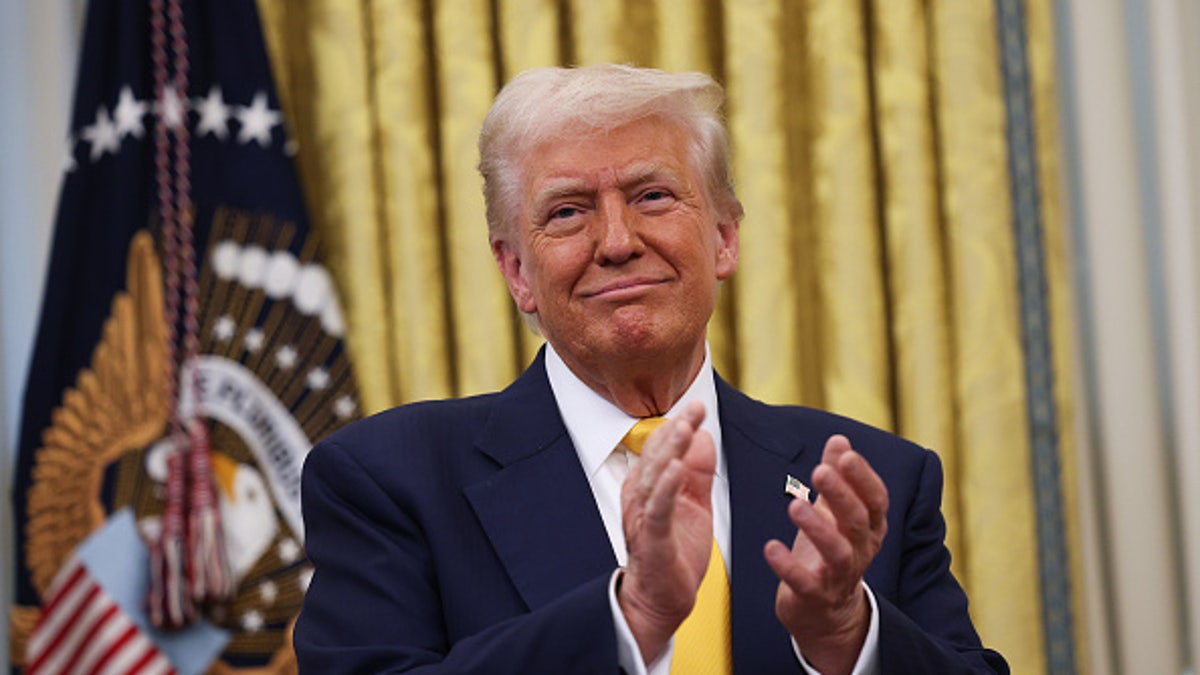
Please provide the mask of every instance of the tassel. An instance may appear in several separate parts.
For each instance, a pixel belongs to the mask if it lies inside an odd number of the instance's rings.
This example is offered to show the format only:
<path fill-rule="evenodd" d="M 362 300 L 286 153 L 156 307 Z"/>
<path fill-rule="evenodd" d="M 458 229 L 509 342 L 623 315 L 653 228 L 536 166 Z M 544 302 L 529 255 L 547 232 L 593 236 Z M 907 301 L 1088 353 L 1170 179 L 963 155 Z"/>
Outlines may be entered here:
<path fill-rule="evenodd" d="M 161 520 L 161 530 L 158 540 L 151 549 L 149 612 L 152 625 L 161 629 L 178 629 L 190 623 L 195 618 L 196 610 L 189 594 L 185 592 L 186 577 L 184 553 L 185 539 L 184 505 L 185 467 L 181 444 L 177 444 L 168 459 L 168 471 L 166 505 Z"/>
<path fill-rule="evenodd" d="M 208 435 L 204 423 L 195 419 L 189 428 L 191 445 L 189 456 L 191 482 L 188 505 L 188 550 L 191 587 L 189 591 L 193 600 L 200 603 L 222 602 L 232 596 L 234 586 L 225 545 L 220 510 L 212 475 Z"/>

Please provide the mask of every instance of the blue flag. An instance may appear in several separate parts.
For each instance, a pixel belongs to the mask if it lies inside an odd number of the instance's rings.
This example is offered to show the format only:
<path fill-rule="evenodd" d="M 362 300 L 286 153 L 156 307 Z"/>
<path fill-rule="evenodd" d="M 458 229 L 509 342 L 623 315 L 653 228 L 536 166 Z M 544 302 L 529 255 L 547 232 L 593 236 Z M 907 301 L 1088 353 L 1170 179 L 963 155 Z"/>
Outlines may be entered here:
<path fill-rule="evenodd" d="M 284 673 L 293 662 L 286 640 L 312 570 L 304 557 L 298 476 L 304 458 L 314 441 L 360 415 L 337 294 L 310 229 L 270 69 L 254 0 L 148 2 L 91 0 L 88 12 L 40 321 L 24 399 L 13 497 L 17 545 L 15 605 L 11 609 L 13 663 L 19 665 L 57 575 L 78 555 L 77 547 L 120 509 L 130 509 L 142 540 L 151 545 L 164 529 L 176 411 L 202 422 L 233 592 L 229 599 L 201 604 L 202 618 L 230 634 L 220 659 L 229 669 L 263 668 Z M 53 643 L 57 650 L 88 642 L 86 625 L 81 635 Z M 96 651 L 79 647 L 75 659 L 93 658 Z M 190 233 L 169 225 L 188 220 Z M 182 73 L 187 89 L 172 87 Z"/>

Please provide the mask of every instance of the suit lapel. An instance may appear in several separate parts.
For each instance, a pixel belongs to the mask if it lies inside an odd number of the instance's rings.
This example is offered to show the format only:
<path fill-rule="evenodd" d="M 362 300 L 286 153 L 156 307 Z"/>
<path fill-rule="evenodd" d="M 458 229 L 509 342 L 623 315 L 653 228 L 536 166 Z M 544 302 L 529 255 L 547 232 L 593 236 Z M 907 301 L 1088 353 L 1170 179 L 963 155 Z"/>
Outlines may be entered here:
<path fill-rule="evenodd" d="M 541 607 L 575 588 L 615 569 L 617 563 L 582 467 L 559 414 L 546 375 L 541 354 L 528 370 L 500 395 L 476 445 L 498 464 L 495 474 L 464 489 L 466 495 L 514 585 L 530 609 Z M 731 608 L 733 661 L 736 672 L 772 672 L 781 663 L 792 663 L 790 639 L 773 612 L 777 580 L 762 556 L 762 546 L 774 537 L 790 545 L 796 531 L 785 511 L 791 497 L 783 491 L 788 474 L 806 483 L 820 456 L 820 447 L 809 447 L 788 434 L 794 431 L 775 410 L 742 394 L 717 377 L 717 389 L 731 500 Z"/>
<path fill-rule="evenodd" d="M 807 484 L 820 455 L 820 448 L 806 447 L 801 441 L 788 437 L 785 421 L 775 409 L 749 398 L 718 378 L 717 385 L 724 450 L 730 485 L 732 560 L 731 589 L 732 649 L 735 672 L 771 672 L 781 664 L 792 662 L 790 638 L 775 616 L 774 605 L 778 580 L 763 558 L 763 546 L 771 539 L 778 539 L 790 546 L 797 530 L 785 512 L 792 497 L 783 490 L 789 474 Z"/>
<path fill-rule="evenodd" d="M 513 583 L 530 609 L 541 607 L 586 582 L 615 570 L 616 561 L 588 482 L 555 403 L 544 369 L 544 354 L 540 354 L 527 371 L 497 398 L 497 402 L 479 437 L 477 447 L 498 464 L 498 471 L 485 480 L 465 488 L 465 493 Z"/>

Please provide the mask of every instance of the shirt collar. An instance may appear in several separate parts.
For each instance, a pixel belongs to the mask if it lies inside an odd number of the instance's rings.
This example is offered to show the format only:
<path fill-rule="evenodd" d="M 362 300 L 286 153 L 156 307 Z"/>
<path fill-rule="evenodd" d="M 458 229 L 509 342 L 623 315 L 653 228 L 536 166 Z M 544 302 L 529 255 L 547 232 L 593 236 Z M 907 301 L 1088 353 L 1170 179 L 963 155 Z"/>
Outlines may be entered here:
<path fill-rule="evenodd" d="M 590 479 L 637 420 L 624 412 L 590 388 L 572 372 L 551 345 L 547 342 L 545 363 L 549 382 L 561 415 L 587 475 Z M 717 453 L 716 474 L 724 479 L 725 472 L 718 405 L 710 351 L 706 343 L 704 361 L 697 375 L 682 396 L 666 413 L 667 418 L 674 418 L 689 401 L 698 400 L 705 404 L 706 416 L 700 427 L 712 436 Z"/>

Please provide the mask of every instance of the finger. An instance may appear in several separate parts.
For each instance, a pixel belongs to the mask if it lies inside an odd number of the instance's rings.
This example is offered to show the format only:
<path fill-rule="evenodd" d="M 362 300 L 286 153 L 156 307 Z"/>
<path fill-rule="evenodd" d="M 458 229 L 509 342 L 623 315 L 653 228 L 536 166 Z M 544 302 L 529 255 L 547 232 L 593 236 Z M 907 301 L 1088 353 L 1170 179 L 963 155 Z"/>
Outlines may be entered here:
<path fill-rule="evenodd" d="M 678 416 L 669 420 L 653 432 L 647 438 L 642 451 L 642 457 L 659 457 L 665 452 L 674 457 L 680 457 L 686 452 L 706 415 L 704 404 L 699 401 L 691 401 L 679 412 Z"/>
<path fill-rule="evenodd" d="M 853 487 L 837 469 L 823 463 L 815 469 L 812 477 L 813 485 L 817 490 L 828 517 L 844 535 L 857 544 L 864 543 L 869 535 L 870 517 L 867 506 Z"/>
<path fill-rule="evenodd" d="M 685 421 L 670 420 L 650 434 L 645 442 L 638 460 L 628 479 L 636 478 L 639 487 L 638 494 L 642 500 L 647 500 L 660 479 L 661 475 L 671 460 L 681 455 L 686 448 L 692 432 L 690 427 Z"/>
<path fill-rule="evenodd" d="M 836 465 L 839 458 L 849 452 L 852 452 L 852 447 L 848 439 L 844 435 L 838 434 L 834 434 L 828 438 L 823 451 L 822 458 L 822 464 L 827 464 Z"/>
<path fill-rule="evenodd" d="M 889 500 L 886 486 L 864 457 L 854 451 L 839 458 L 838 463 L 839 475 L 854 492 L 865 506 L 868 514 L 869 526 L 873 531 L 883 526 L 886 521 L 886 516 Z"/>
<path fill-rule="evenodd" d="M 664 537 L 669 536 L 677 497 L 683 484 L 683 476 L 684 472 L 682 463 L 677 460 L 671 460 L 664 469 L 645 503 L 643 512 L 645 532 L 652 537 Z"/>
<path fill-rule="evenodd" d="M 682 456 L 691 442 L 691 438 L 695 434 L 696 426 L 684 417 L 668 420 L 648 436 L 643 446 L 641 454 L 641 461 L 662 462 L 671 458 Z"/>
<path fill-rule="evenodd" d="M 779 540 L 770 540 L 764 547 L 764 556 L 769 566 L 780 580 L 785 585 L 798 597 L 810 597 L 821 592 L 824 587 L 822 571 L 828 569 L 822 555 L 817 549 L 814 543 L 803 530 L 798 529 L 791 548 Z"/>
<path fill-rule="evenodd" d="M 803 596 L 812 592 L 816 587 L 816 583 L 812 574 L 796 555 L 783 543 L 777 540 L 770 540 L 764 547 L 764 557 L 774 574 L 796 594 Z"/>
<path fill-rule="evenodd" d="M 693 478 L 696 489 L 707 490 L 711 485 L 711 480 L 716 468 L 716 455 L 715 444 L 710 434 L 704 430 L 697 430 L 692 436 L 688 447 L 682 458 Z"/>
<path fill-rule="evenodd" d="M 706 410 L 704 404 L 700 401 L 697 400 L 687 403 L 679 414 L 679 418 L 689 423 L 693 429 L 698 429 L 706 416 Z"/>
<path fill-rule="evenodd" d="M 820 513 L 805 500 L 796 499 L 788 507 L 789 516 L 824 565 L 837 572 L 848 571 L 854 560 L 854 550 L 849 540 L 840 531 L 836 521 Z M 798 540 L 797 545 L 804 543 Z"/>

